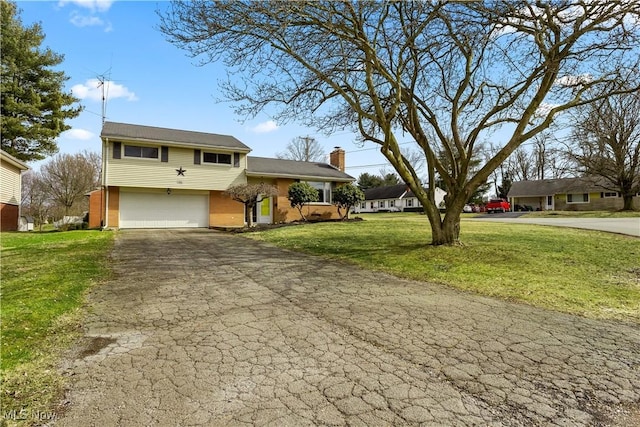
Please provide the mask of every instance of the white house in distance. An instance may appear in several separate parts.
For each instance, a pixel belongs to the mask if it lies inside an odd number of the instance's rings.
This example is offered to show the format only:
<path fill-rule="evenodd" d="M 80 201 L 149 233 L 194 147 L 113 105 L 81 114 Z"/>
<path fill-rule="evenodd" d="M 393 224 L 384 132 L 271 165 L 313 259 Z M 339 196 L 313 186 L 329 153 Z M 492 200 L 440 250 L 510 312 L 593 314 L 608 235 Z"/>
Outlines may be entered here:
<path fill-rule="evenodd" d="M 21 193 L 21 180 L 22 172 L 28 170 L 28 166 L 8 153 L 0 149 L 0 231 L 14 231 L 18 229 L 18 223 L 20 215 Z"/>
<path fill-rule="evenodd" d="M 418 199 L 405 183 L 396 185 L 370 188 L 364 191 L 365 199 L 361 204 L 355 207 L 354 211 L 357 213 L 382 212 L 422 211 L 422 205 Z M 436 187 L 435 191 L 436 205 L 440 206 L 444 199 L 446 192 L 441 189 Z"/>

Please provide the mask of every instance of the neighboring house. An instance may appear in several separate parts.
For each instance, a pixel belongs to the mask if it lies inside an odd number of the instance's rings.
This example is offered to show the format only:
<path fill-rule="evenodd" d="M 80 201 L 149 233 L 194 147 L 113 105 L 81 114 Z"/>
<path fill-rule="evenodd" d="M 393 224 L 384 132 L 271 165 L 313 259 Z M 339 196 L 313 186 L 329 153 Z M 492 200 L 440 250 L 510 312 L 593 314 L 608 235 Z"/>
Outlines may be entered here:
<path fill-rule="evenodd" d="M 330 154 L 331 164 L 274 159 L 248 156 L 250 148 L 232 136 L 110 122 L 105 122 L 101 133 L 103 162 L 102 189 L 90 193 L 90 227 L 127 228 L 230 227 L 242 227 L 245 223 L 244 205 L 228 197 L 224 192 L 230 185 L 257 182 L 263 182 L 275 185 L 279 191 L 278 196 L 265 199 L 253 213 L 257 223 L 285 222 L 300 219 L 297 210 L 291 208 L 287 196 L 288 187 L 292 182 L 307 181 L 319 190 L 320 201 L 305 208 L 309 217 L 337 218 L 337 208 L 331 204 L 332 190 L 339 185 L 355 180 L 344 172 L 345 162 L 345 150 L 337 149 Z"/>
<path fill-rule="evenodd" d="M 30 169 L 26 164 L 12 156 L 6 152 L 0 149 L 0 231 L 16 231 L 18 228 L 18 223 L 20 215 L 20 210 L 22 185 L 21 180 L 22 172 Z"/>
<path fill-rule="evenodd" d="M 361 204 L 354 209 L 356 213 L 379 212 L 423 211 L 422 205 L 418 199 L 405 183 L 396 185 L 370 188 L 364 191 L 365 199 Z M 435 188 L 436 205 L 439 206 L 443 202 L 446 192 L 439 188 Z"/>
<path fill-rule="evenodd" d="M 509 190 L 508 197 L 513 209 L 516 210 L 520 207 L 527 207 L 534 210 L 592 211 L 597 210 L 618 210 L 623 208 L 623 200 L 618 192 L 605 189 L 598 179 L 586 177 L 579 178 L 569 178 L 514 182 Z M 638 206 L 638 194 L 634 198 L 634 205 Z"/>

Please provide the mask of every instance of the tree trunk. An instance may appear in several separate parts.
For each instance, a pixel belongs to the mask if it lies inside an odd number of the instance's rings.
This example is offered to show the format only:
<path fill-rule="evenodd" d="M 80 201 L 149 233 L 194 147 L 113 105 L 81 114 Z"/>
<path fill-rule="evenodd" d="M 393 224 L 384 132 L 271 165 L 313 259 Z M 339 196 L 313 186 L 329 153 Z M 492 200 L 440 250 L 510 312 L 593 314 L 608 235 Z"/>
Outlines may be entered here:
<path fill-rule="evenodd" d="M 253 209 L 255 205 L 247 204 L 246 205 L 245 204 L 246 208 L 245 210 L 246 214 L 246 219 L 247 225 L 249 228 L 253 227 Z"/>
<path fill-rule="evenodd" d="M 460 213 L 447 212 L 444 218 L 440 221 L 431 221 L 432 236 L 432 240 L 431 244 L 435 246 L 446 245 L 456 245 L 460 244 L 459 236 L 460 234 Z"/>
<path fill-rule="evenodd" d="M 623 210 L 626 211 L 634 210 L 633 201 L 633 194 L 624 194 L 623 197 Z"/>

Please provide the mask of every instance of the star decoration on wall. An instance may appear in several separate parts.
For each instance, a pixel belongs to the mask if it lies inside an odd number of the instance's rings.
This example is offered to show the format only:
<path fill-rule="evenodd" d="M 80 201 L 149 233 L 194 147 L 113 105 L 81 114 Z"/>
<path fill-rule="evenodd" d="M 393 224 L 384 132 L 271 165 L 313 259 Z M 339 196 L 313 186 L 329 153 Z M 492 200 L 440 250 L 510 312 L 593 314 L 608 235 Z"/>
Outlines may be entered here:
<path fill-rule="evenodd" d="M 185 170 L 181 167 L 178 169 L 176 169 L 177 175 L 178 176 L 185 176 L 185 174 L 186 170 Z"/>

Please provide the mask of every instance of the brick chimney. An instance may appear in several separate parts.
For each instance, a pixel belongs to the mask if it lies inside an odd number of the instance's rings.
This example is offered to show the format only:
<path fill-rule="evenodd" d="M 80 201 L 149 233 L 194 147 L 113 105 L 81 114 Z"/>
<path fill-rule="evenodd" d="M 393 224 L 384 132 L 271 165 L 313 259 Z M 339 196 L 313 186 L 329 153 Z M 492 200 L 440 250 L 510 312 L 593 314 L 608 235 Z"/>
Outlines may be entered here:
<path fill-rule="evenodd" d="M 340 147 L 335 147 L 333 151 L 330 154 L 330 164 L 335 167 L 342 172 L 345 172 L 345 151 Z"/>

